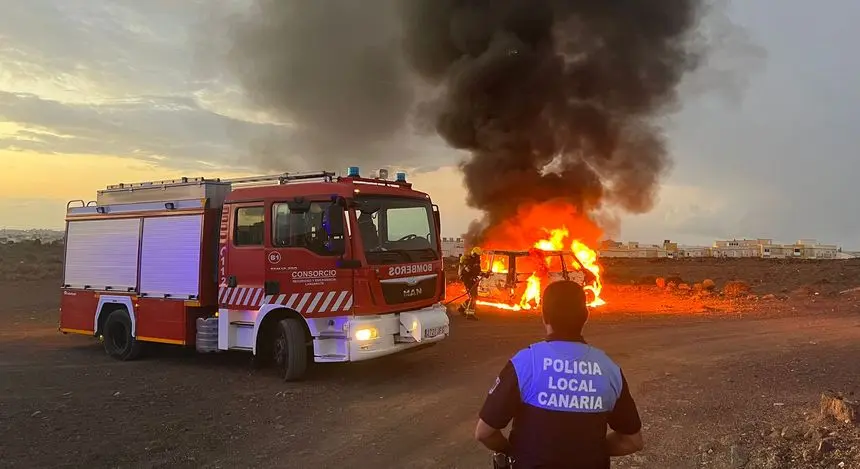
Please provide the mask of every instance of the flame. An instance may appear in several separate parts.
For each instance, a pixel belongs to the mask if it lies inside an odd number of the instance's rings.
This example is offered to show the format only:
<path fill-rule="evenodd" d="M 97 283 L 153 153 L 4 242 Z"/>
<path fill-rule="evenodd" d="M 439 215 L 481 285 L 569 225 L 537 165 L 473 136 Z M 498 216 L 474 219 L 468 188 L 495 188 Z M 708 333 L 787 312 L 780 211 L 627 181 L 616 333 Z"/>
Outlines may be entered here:
<path fill-rule="evenodd" d="M 532 274 L 527 280 L 527 285 L 525 291 L 522 296 L 520 302 L 520 306 L 524 309 L 531 309 L 532 302 L 536 308 L 540 305 L 541 285 L 541 280 L 536 274 Z"/>
<path fill-rule="evenodd" d="M 554 219 L 574 212 L 571 208 L 561 204 L 543 204 L 522 209 L 519 217 L 489 233 L 484 249 L 502 249 L 521 250 L 530 243 L 529 258 L 534 260 L 536 266 L 525 282 L 525 288 L 518 302 L 509 303 L 480 300 L 476 304 L 514 311 L 537 309 L 540 305 L 543 288 L 548 281 L 550 272 L 560 272 L 562 259 L 558 254 L 547 256 L 547 252 L 569 252 L 573 256 L 564 256 L 564 268 L 568 271 L 586 271 L 586 280 L 583 287 L 589 297 L 587 306 L 596 307 L 607 304 L 601 297 L 602 287 L 602 270 L 597 259 L 597 254 L 582 238 L 571 238 L 568 226 L 575 226 L 588 240 L 596 242 L 599 231 L 592 222 L 581 217 L 569 216 L 561 219 L 567 223 L 560 223 L 558 228 L 534 228 L 536 222 Z M 507 273 L 509 268 L 505 259 L 493 259 L 490 271 L 494 273 Z M 532 239 L 541 238 L 534 242 L 523 242 L 530 233 L 535 233 Z M 518 261 L 517 268 L 519 272 L 520 265 Z"/>
<path fill-rule="evenodd" d="M 579 240 L 574 240 L 571 245 L 571 250 L 581 266 L 593 274 L 594 278 L 592 282 L 582 288 L 587 291 L 591 291 L 593 295 L 593 300 L 587 305 L 594 307 L 603 305 L 607 303 L 600 297 L 602 290 L 601 269 L 597 262 L 597 253 Z"/>
<path fill-rule="evenodd" d="M 596 307 L 607 303 L 599 296 L 602 290 L 601 269 L 597 262 L 597 252 L 578 239 L 573 239 L 570 244 L 569 249 L 574 254 L 574 260 L 569 269 L 578 270 L 588 270 L 595 278 L 583 286 L 584 291 L 591 292 L 593 297 L 587 306 Z M 535 248 L 544 251 L 563 251 L 565 247 L 565 240 L 569 238 L 569 230 L 563 225 L 561 228 L 546 230 L 550 238 L 540 240 L 533 244 Z M 521 306 L 523 302 L 534 301 L 538 306 L 540 302 L 541 280 L 535 273 L 529 278 L 526 290 L 521 300 Z M 552 262 L 559 262 L 558 257 L 547 257 L 545 262 L 549 268 Z"/>

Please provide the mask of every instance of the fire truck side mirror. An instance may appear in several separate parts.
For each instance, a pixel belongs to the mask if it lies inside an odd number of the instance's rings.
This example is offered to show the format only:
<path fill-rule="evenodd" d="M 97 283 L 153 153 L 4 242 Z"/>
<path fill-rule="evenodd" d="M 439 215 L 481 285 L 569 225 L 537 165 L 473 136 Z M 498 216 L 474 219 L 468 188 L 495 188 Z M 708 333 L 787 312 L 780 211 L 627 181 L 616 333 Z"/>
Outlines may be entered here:
<path fill-rule="evenodd" d="M 323 224 L 327 237 L 327 244 L 329 251 L 335 254 L 343 254 L 345 251 L 345 227 L 344 218 L 345 212 L 343 206 L 335 201 L 325 209 Z"/>
<path fill-rule="evenodd" d="M 333 203 L 326 208 L 325 213 L 325 224 L 327 228 L 326 232 L 330 238 L 341 238 L 345 235 L 344 210 L 341 206 Z"/>

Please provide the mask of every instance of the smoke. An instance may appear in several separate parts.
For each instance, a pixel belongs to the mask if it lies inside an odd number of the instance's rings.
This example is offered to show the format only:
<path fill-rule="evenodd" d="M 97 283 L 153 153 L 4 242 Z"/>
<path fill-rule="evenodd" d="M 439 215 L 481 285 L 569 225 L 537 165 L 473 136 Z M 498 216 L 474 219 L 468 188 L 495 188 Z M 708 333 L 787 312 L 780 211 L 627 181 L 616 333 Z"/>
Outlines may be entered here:
<path fill-rule="evenodd" d="M 704 51 L 694 33 L 704 7 L 701 0 L 528 0 L 254 0 L 255 11 L 236 22 L 231 62 L 249 99 L 293 126 L 287 145 L 292 153 L 329 163 L 366 158 L 402 134 L 414 112 L 431 122 L 433 130 L 451 147 L 469 152 L 461 167 L 470 205 L 487 215 L 470 229 L 475 235 L 516 215 L 520 207 L 561 200 L 580 215 L 613 206 L 632 213 L 647 212 L 654 204 L 660 180 L 670 167 L 662 118 L 678 108 L 678 86 L 685 74 L 699 67 Z M 431 87 L 433 99 L 418 99 L 419 86 Z"/>
<path fill-rule="evenodd" d="M 423 78 L 442 87 L 442 96 L 429 108 L 436 109 L 436 131 L 450 146 L 470 151 L 472 156 L 461 164 L 470 205 L 485 212 L 486 218 L 470 227 L 474 236 L 516 215 L 519 207 L 564 199 L 580 215 L 609 204 L 634 213 L 646 212 L 653 206 L 660 179 L 670 164 L 660 118 L 678 106 L 677 88 L 684 74 L 696 68 L 701 58 L 693 33 L 703 6 L 698 0 L 414 0 L 404 2 L 405 48 L 409 63 Z"/>
<path fill-rule="evenodd" d="M 400 45 L 399 23 L 394 0 L 347 1 L 343 0 L 253 0 L 253 9 L 231 20 L 231 43 L 227 61 L 250 101 L 290 127 L 284 135 L 270 136 L 266 142 L 257 142 L 255 146 L 271 148 L 267 153 L 256 153 L 262 166 L 283 167 L 284 160 L 291 160 L 295 164 L 329 167 L 347 161 L 369 163 L 381 161 L 394 135 L 404 127 L 414 101 L 413 80 L 409 79 Z"/>

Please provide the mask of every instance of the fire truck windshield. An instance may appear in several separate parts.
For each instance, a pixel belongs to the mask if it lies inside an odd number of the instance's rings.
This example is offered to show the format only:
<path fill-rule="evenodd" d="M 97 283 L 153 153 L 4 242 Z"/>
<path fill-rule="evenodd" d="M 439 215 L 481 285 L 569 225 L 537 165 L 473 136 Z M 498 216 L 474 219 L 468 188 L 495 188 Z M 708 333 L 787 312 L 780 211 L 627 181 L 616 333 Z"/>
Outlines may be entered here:
<path fill-rule="evenodd" d="M 437 246 L 437 236 L 430 200 L 400 197 L 381 196 L 356 196 L 356 214 L 358 222 L 357 231 L 364 249 L 365 256 L 369 264 L 394 264 L 438 260 L 440 255 Z"/>

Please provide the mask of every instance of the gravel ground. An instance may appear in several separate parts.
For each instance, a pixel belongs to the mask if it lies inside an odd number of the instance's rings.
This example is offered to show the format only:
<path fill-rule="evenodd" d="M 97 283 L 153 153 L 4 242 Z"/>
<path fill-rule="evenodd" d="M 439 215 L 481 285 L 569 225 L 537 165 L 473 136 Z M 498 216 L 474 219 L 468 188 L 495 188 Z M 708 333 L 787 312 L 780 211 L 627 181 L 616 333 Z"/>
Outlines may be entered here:
<path fill-rule="evenodd" d="M 284 383 L 267 370 L 253 369 L 246 354 L 199 356 L 171 347 L 154 348 L 147 358 L 126 364 L 109 359 L 95 341 L 79 336 L 62 336 L 56 332 L 58 282 L 38 280 L 0 284 L 0 467 L 235 467 L 332 468 L 348 464 L 361 468 L 489 468 L 488 454 L 470 439 L 478 409 L 497 372 L 515 351 L 542 336 L 539 318 L 521 313 L 481 313 L 481 321 L 467 321 L 452 315 L 452 337 L 433 348 L 358 364 L 317 366 L 305 383 Z M 645 423 L 646 451 L 614 462 L 617 468 L 749 467 L 753 468 L 860 467 L 860 460 L 850 447 L 860 447 L 854 427 L 817 418 L 819 395 L 829 389 L 847 392 L 860 390 L 860 302 L 852 295 L 838 295 L 838 290 L 860 284 L 860 278 L 845 270 L 846 264 L 812 268 L 813 278 L 842 279 L 823 283 L 830 289 L 791 294 L 795 289 L 814 283 L 799 276 L 787 294 L 765 297 L 783 290 L 771 281 L 757 283 L 755 276 L 768 273 L 730 264 L 698 265 L 685 273 L 683 264 L 623 265 L 613 261 L 616 281 L 606 289 L 607 306 L 595 312 L 586 332 L 589 341 L 607 351 L 624 367 Z M 753 286 L 754 297 L 733 299 L 630 285 L 636 277 L 678 274 L 692 282 L 726 269 L 747 274 L 724 275 L 724 280 L 743 278 Z M 802 265 L 782 267 L 805 273 Z"/>

